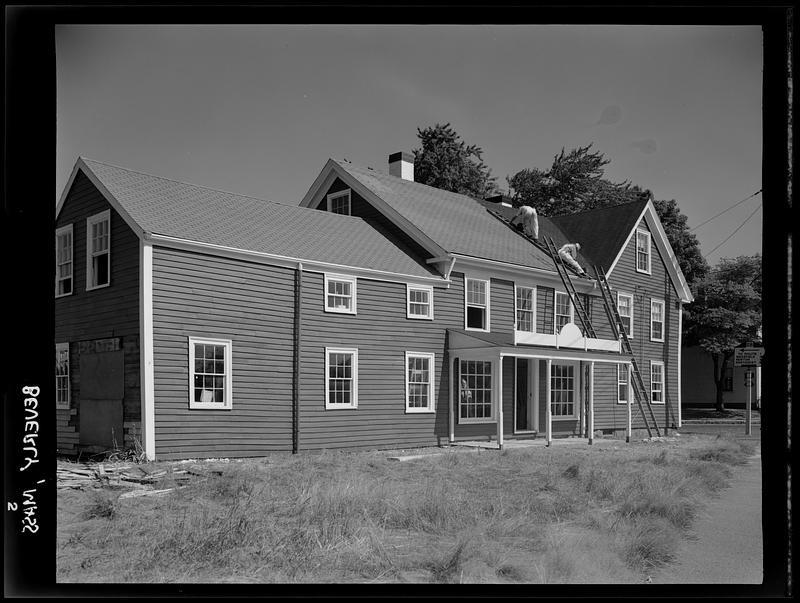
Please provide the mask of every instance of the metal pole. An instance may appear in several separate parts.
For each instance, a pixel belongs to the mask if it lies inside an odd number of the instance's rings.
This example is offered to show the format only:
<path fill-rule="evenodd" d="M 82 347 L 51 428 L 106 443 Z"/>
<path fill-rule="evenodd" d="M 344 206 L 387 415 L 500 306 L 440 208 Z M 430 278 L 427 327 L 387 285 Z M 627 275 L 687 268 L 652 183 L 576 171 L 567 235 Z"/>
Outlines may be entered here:
<path fill-rule="evenodd" d="M 751 435 L 751 405 L 753 382 L 752 373 L 747 369 L 746 376 L 747 374 L 748 393 L 748 397 L 746 409 L 746 428 L 745 435 Z"/>

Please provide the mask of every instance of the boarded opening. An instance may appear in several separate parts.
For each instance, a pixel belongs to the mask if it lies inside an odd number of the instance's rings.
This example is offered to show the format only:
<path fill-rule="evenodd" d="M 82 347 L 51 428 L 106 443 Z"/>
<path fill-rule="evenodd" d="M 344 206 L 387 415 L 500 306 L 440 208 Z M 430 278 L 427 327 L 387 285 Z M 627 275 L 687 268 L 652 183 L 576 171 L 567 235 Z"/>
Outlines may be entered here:
<path fill-rule="evenodd" d="M 115 351 L 80 354 L 79 444 L 83 447 L 110 449 L 115 445 L 123 446 L 123 407 L 122 400 L 124 396 L 124 351 Z"/>

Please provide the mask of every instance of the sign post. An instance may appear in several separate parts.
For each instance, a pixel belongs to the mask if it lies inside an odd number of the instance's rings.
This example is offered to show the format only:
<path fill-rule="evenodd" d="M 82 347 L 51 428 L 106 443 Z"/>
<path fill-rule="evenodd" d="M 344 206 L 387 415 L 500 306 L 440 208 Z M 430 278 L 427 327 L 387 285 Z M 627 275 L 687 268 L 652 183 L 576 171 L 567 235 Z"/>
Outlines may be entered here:
<path fill-rule="evenodd" d="M 761 365 L 761 358 L 764 352 L 764 347 L 747 347 L 743 348 L 735 348 L 734 353 L 734 366 L 752 367 L 753 369 Z M 745 435 L 751 435 L 752 427 L 752 390 L 755 370 L 745 370 L 745 381 L 744 385 L 748 388 L 748 397 L 746 407 L 746 426 Z"/>

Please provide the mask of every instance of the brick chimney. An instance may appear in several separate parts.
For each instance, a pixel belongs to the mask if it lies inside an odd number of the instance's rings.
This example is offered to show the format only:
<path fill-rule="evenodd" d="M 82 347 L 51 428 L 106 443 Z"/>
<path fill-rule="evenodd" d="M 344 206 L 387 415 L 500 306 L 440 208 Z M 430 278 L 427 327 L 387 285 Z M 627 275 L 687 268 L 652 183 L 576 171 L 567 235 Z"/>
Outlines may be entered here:
<path fill-rule="evenodd" d="M 389 174 L 410 181 L 414 181 L 414 158 L 411 153 L 403 152 L 396 152 L 389 156 Z"/>

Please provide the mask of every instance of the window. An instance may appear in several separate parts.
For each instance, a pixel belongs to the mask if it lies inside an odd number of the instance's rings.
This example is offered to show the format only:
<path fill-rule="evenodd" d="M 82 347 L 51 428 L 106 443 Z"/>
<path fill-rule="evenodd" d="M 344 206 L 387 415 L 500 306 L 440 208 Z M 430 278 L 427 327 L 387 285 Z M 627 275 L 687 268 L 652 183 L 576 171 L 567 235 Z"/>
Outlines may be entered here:
<path fill-rule="evenodd" d="M 434 412 L 434 370 L 435 362 L 433 353 L 406 352 L 406 413 Z"/>
<path fill-rule="evenodd" d="M 326 294 L 325 295 L 325 311 L 339 313 L 356 314 L 356 278 L 354 277 L 333 275 L 325 274 L 324 281 Z"/>
<path fill-rule="evenodd" d="M 629 387 L 629 369 L 628 365 L 622 364 L 618 364 L 617 367 L 618 376 L 617 380 L 618 384 L 618 403 L 624 404 L 628 403 Z"/>
<path fill-rule="evenodd" d="M 407 318 L 414 319 L 433 319 L 433 287 L 411 285 L 407 285 Z"/>
<path fill-rule="evenodd" d="M 560 333 L 563 326 L 570 322 L 573 322 L 573 308 L 570 296 L 566 293 L 555 291 L 555 315 L 554 326 L 556 334 Z"/>
<path fill-rule="evenodd" d="M 636 235 L 636 271 L 651 274 L 651 262 L 650 258 L 651 252 L 651 236 L 649 232 L 642 230 L 637 230 Z"/>
<path fill-rule="evenodd" d="M 460 364 L 459 387 L 459 423 L 485 423 L 492 422 L 492 361 L 480 361 L 462 360 Z"/>
<path fill-rule="evenodd" d="M 571 364 L 566 364 L 552 363 L 551 386 L 551 411 L 553 417 L 558 417 L 575 418 L 575 395 L 576 391 L 575 382 L 575 365 Z"/>
<path fill-rule="evenodd" d="M 56 386 L 56 408 L 69 409 L 70 405 L 70 384 L 69 343 L 58 343 L 56 346 L 56 366 L 55 370 Z"/>
<path fill-rule="evenodd" d="M 485 280 L 471 279 L 465 277 L 465 299 L 466 329 L 489 331 L 489 304 L 490 286 L 489 281 Z"/>
<path fill-rule="evenodd" d="M 110 285 L 110 210 L 87 218 L 87 272 L 86 291 Z"/>
<path fill-rule="evenodd" d="M 347 215 L 351 215 L 351 197 L 350 190 L 349 189 L 342 191 L 327 195 L 327 201 L 328 211 L 332 213 Z"/>
<path fill-rule="evenodd" d="M 535 316 L 534 312 L 535 304 L 535 289 L 528 287 L 516 287 L 516 331 L 535 332 Z"/>
<path fill-rule="evenodd" d="M 71 224 L 56 230 L 56 239 L 55 243 L 56 247 L 56 271 L 55 294 L 58 297 L 71 294 L 73 290 L 73 228 Z"/>
<path fill-rule="evenodd" d="M 651 331 L 650 336 L 651 340 L 663 342 L 664 340 L 664 321 L 665 303 L 661 300 L 651 299 Z"/>
<path fill-rule="evenodd" d="M 326 356 L 325 365 L 326 376 L 325 403 L 326 409 L 357 408 L 358 394 L 358 349 L 326 348 L 325 352 Z"/>
<path fill-rule="evenodd" d="M 651 402 L 657 404 L 664 404 L 664 398 L 663 385 L 664 383 L 664 366 L 663 362 L 655 361 L 651 361 Z"/>
<path fill-rule="evenodd" d="M 633 339 L 633 295 L 622 293 L 618 293 L 618 297 L 617 301 L 618 311 L 622 321 L 622 325 L 628 337 Z"/>
<path fill-rule="evenodd" d="M 204 339 L 189 337 L 190 395 L 189 405 L 190 409 L 209 409 L 230 410 L 232 406 L 232 344 L 230 340 L 210 339 Z"/>

